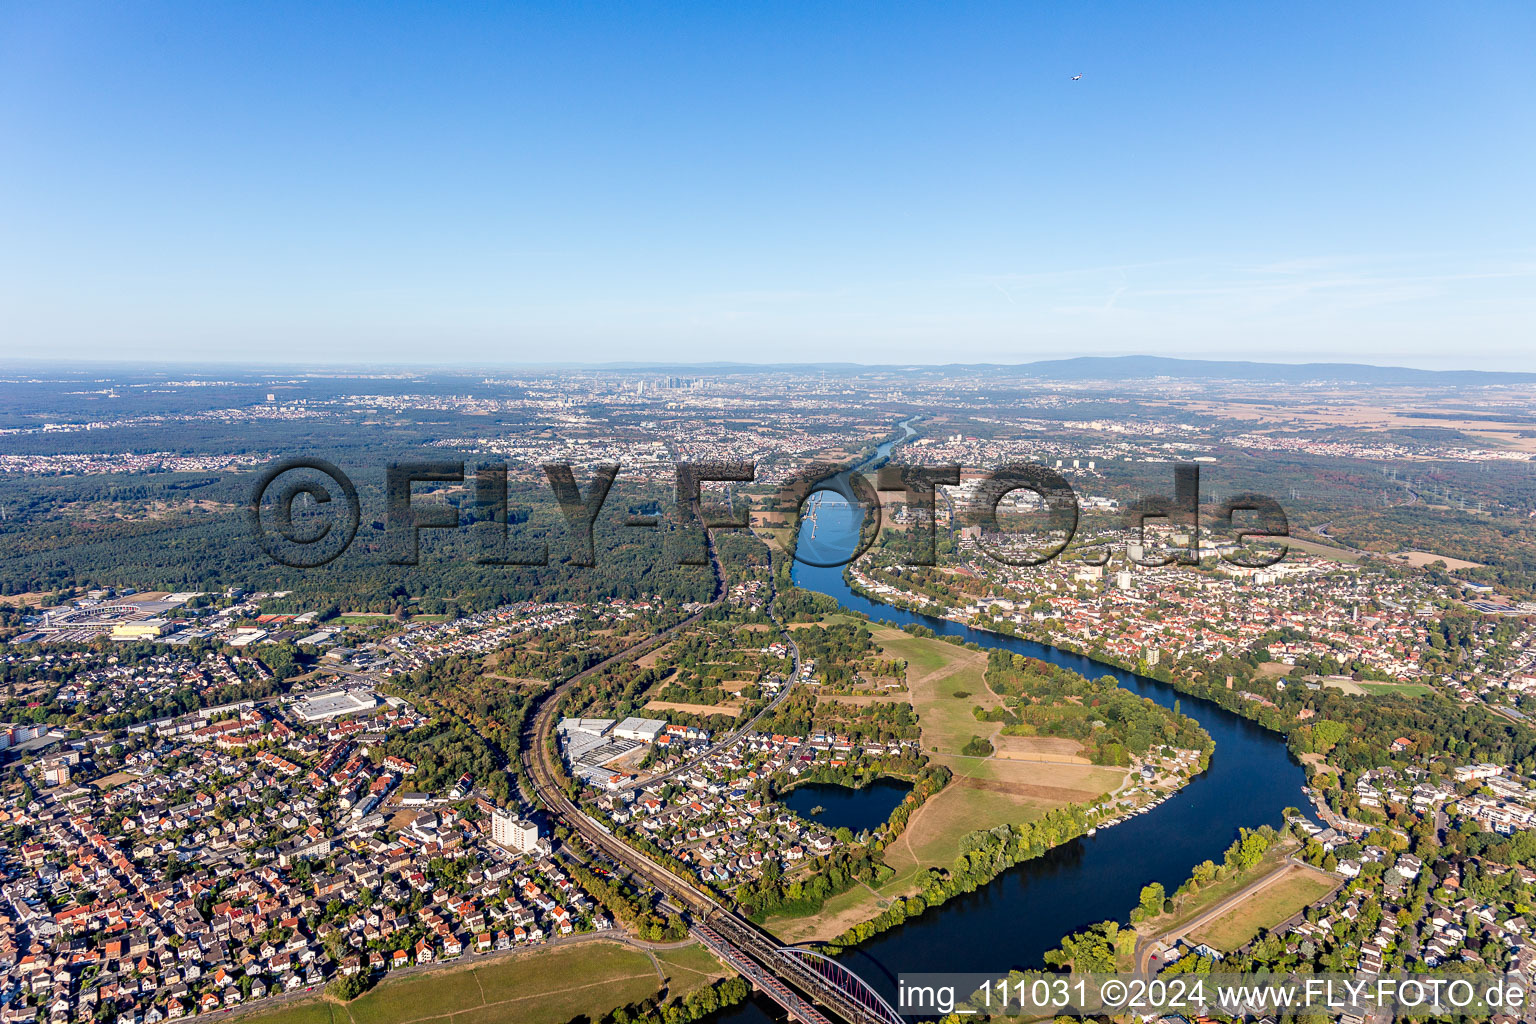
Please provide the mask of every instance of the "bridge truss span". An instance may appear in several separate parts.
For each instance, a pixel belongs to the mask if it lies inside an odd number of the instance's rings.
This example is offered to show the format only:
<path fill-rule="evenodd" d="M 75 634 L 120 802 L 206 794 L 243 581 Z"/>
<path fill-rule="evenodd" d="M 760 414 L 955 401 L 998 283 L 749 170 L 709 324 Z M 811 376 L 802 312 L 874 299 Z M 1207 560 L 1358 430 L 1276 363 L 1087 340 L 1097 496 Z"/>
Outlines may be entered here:
<path fill-rule="evenodd" d="M 815 951 L 799 947 L 781 947 L 775 952 L 782 961 L 812 971 L 824 985 L 829 986 L 843 996 L 843 1006 L 854 1011 L 858 1024 L 905 1024 L 900 1014 L 874 989 L 856 973 L 835 959 Z"/>

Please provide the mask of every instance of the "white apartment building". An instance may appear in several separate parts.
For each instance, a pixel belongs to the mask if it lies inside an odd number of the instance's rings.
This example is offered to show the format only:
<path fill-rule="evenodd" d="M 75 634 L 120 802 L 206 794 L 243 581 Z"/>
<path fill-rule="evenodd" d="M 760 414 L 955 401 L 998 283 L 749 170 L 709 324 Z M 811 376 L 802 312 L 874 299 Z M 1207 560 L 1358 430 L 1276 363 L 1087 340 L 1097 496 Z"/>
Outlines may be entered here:
<path fill-rule="evenodd" d="M 539 827 L 532 821 L 516 818 L 508 812 L 498 809 L 491 814 L 491 838 L 497 844 L 521 853 L 531 852 L 539 842 Z"/>

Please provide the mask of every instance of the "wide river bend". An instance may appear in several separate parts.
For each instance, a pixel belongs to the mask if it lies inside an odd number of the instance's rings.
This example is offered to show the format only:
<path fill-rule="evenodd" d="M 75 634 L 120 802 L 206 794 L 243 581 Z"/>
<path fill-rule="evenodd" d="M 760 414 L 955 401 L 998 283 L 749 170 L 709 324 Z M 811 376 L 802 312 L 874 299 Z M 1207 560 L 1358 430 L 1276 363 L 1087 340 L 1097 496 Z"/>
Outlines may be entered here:
<path fill-rule="evenodd" d="M 1175 702 L 1206 729 L 1216 743 L 1209 769 L 1157 809 L 1055 848 L 1043 857 L 1017 865 L 973 893 L 950 900 L 847 953 L 843 959 L 894 1002 L 895 977 L 902 972 L 997 972 L 1042 966 L 1044 953 L 1057 945 L 1062 936 L 1104 919 L 1126 920 L 1144 885 L 1159 880 L 1171 893 L 1204 859 L 1218 860 L 1241 828 L 1281 824 L 1284 807 L 1305 807 L 1303 769 L 1288 752 L 1284 738 L 1207 701 L 1177 692 L 1169 685 L 1059 649 L 872 602 L 849 589 L 840 567 L 823 568 L 796 562 L 791 575 L 798 586 L 834 597 L 845 608 L 896 626 L 915 624 L 989 648 L 1001 648 L 1057 664 L 1092 678 L 1110 674 L 1124 687 L 1171 709 Z M 802 529 L 800 543 L 815 561 L 833 561 L 828 555 L 851 553 L 858 538 L 859 510 L 832 493 L 821 494 L 814 539 Z M 771 1019 L 771 1005 L 755 1000 L 716 1018 L 730 1024 L 760 1024 Z M 889 442 L 877 451 L 877 459 L 891 451 Z"/>

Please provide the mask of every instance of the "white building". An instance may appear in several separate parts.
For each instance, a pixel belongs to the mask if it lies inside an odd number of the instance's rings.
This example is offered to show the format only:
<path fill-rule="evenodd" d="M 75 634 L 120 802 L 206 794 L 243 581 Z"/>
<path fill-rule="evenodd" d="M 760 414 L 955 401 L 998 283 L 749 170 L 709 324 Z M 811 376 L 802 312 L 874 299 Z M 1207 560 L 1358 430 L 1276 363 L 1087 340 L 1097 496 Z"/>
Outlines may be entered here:
<path fill-rule="evenodd" d="M 509 813 L 497 808 L 491 815 L 491 838 L 496 843 L 520 853 L 526 853 L 534 850 L 538 843 L 539 837 L 538 827 L 534 822 L 516 818 Z"/>
<path fill-rule="evenodd" d="M 228 645 L 232 647 L 243 647 L 262 640 L 268 635 L 268 630 L 255 628 L 238 628 L 227 641 Z"/>
<path fill-rule="evenodd" d="M 294 709 L 295 714 L 304 721 L 311 723 L 370 710 L 378 706 L 380 700 L 373 692 L 366 690 L 333 690 L 312 695 L 299 702 Z"/>
<path fill-rule="evenodd" d="M 612 735 L 618 738 L 635 740 L 647 743 L 651 743 L 666 730 L 667 722 L 660 720 L 645 719 L 634 717 L 629 717 L 620 722 L 614 729 Z"/>
<path fill-rule="evenodd" d="M 1502 768 L 1497 765 L 1484 763 L 1462 766 L 1455 769 L 1455 779 L 1459 782 L 1463 782 L 1493 778 L 1502 774 Z"/>

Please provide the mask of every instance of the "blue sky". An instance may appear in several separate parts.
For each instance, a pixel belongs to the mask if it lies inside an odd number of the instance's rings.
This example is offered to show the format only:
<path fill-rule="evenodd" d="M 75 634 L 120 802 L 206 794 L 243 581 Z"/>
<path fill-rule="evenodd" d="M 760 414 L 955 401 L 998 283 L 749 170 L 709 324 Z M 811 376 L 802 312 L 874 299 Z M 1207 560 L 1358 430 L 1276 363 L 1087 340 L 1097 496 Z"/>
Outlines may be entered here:
<path fill-rule="evenodd" d="M 1529 3 L 607 4 L 170 5 L 147 3 L 0 6 L 0 327 L 9 354 L 72 358 L 516 362 L 703 359 L 892 362 L 1004 361 L 1130 353 L 1536 370 L 1536 6 Z"/>

